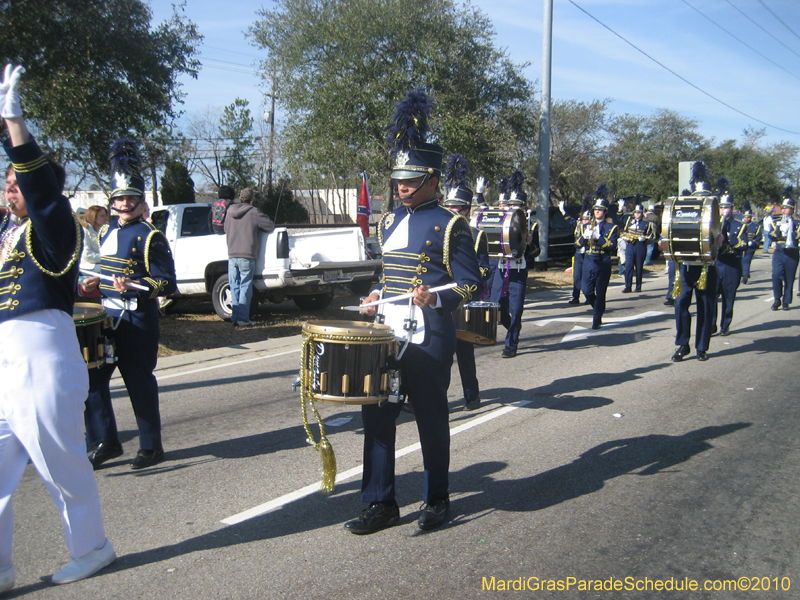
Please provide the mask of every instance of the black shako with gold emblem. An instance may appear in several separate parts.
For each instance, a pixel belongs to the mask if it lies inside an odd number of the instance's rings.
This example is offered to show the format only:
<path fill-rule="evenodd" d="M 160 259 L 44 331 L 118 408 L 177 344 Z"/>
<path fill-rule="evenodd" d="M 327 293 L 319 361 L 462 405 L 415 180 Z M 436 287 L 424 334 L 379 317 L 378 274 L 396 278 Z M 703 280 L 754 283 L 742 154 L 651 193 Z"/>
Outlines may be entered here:
<path fill-rule="evenodd" d="M 19 187 L 26 201 L 28 216 L 16 227 L 7 227 L 3 232 L 0 274 L 0 322 L 29 313 L 46 309 L 57 309 L 72 314 L 78 267 L 82 244 L 82 229 L 73 216 L 69 202 L 60 192 L 56 177 L 37 143 L 33 139 L 28 143 L 12 147 L 9 142 L 4 143 L 6 152 L 13 165 Z"/>
<path fill-rule="evenodd" d="M 173 259 L 168 243 L 163 233 L 152 225 L 141 219 L 137 219 L 120 226 L 119 221 L 103 226 L 99 235 L 101 250 L 101 274 L 109 276 L 118 276 L 138 280 L 140 284 L 149 287 L 148 291 L 130 289 L 120 294 L 114 287 L 111 281 L 101 280 L 100 289 L 105 298 L 136 298 L 139 303 L 149 300 L 155 302 L 157 297 L 172 294 L 177 290 Z M 113 308 L 106 307 L 110 314 L 115 312 Z"/>

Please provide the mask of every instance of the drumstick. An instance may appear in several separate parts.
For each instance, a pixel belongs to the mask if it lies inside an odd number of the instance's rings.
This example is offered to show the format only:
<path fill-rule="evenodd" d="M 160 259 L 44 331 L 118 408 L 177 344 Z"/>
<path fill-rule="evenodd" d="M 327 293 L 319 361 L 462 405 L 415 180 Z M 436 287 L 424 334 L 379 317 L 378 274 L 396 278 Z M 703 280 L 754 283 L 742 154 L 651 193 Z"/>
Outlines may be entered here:
<path fill-rule="evenodd" d="M 392 303 L 408 299 L 414 296 L 414 292 L 409 293 L 386 299 L 378 300 L 358 306 L 341 307 L 342 310 L 358 311 L 362 309 L 383 304 Z M 434 293 L 451 289 L 457 286 L 457 282 L 452 282 L 442 286 L 431 288 L 426 291 L 429 293 Z"/>
<path fill-rule="evenodd" d="M 95 272 L 81 269 L 80 273 L 89 277 L 97 277 L 101 279 L 113 282 L 114 278 L 110 276 Z M 138 284 L 132 282 L 128 282 L 127 285 L 136 289 L 147 291 L 152 291 L 148 287 Z"/>

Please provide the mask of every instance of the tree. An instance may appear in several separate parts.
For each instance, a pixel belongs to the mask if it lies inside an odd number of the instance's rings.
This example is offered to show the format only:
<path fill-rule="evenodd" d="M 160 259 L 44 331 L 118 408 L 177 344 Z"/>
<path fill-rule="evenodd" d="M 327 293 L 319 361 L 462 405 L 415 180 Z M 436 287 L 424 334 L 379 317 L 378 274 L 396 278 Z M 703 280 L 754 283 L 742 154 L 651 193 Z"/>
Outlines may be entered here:
<path fill-rule="evenodd" d="M 423 87 L 434 100 L 434 112 L 431 116 L 432 140 L 444 145 L 446 153 L 461 152 L 470 162 L 470 177 L 485 175 L 489 181 L 509 172 L 518 159 L 519 146 L 533 136 L 537 125 L 531 110 L 533 87 L 503 52 L 494 47 L 491 21 L 477 9 L 447 0 L 276 0 L 274 10 L 260 10 L 261 19 L 248 30 L 256 45 L 268 51 L 268 58 L 261 63 L 262 77 L 274 91 L 289 122 L 283 130 L 284 166 L 305 186 L 307 175 L 325 182 L 355 180 L 361 171 L 367 171 L 374 182 L 384 181 L 391 166 L 383 134 L 396 104 L 411 88 Z"/>
<path fill-rule="evenodd" d="M 308 211 L 300 203 L 295 200 L 291 190 L 291 181 L 282 178 L 271 190 L 257 193 L 254 203 L 258 210 L 270 217 L 276 223 L 284 224 L 301 223 L 309 223 Z"/>
<path fill-rule="evenodd" d="M 195 196 L 194 183 L 186 166 L 182 163 L 175 161 L 171 161 L 166 164 L 166 169 L 161 181 L 161 198 L 164 205 L 187 203 L 191 203 L 195 202 Z"/>
<path fill-rule="evenodd" d="M 611 140 L 606 149 L 602 176 L 617 197 L 639 193 L 658 200 L 677 194 L 678 163 L 682 161 L 698 160 L 709 144 L 697 131 L 697 120 L 685 118 L 668 109 L 659 109 L 650 117 L 628 114 L 612 119 L 609 129 Z"/>
<path fill-rule="evenodd" d="M 220 134 L 230 144 L 224 153 L 220 162 L 220 169 L 226 182 L 238 190 L 247 187 L 255 187 L 253 175 L 255 170 L 252 161 L 252 155 L 256 146 L 253 137 L 253 122 L 248 105 L 248 101 L 238 98 L 231 105 L 225 106 L 219 128 Z"/>
<path fill-rule="evenodd" d="M 754 145 L 749 144 L 746 137 L 744 146 L 737 146 L 735 140 L 727 140 L 705 153 L 704 158 L 713 178 L 711 183 L 715 185 L 717 176 L 725 176 L 729 181 L 734 194 L 734 205 L 740 208 L 745 198 L 761 206 L 768 204 L 780 203 L 782 190 L 785 184 L 779 176 L 780 162 L 766 151 Z"/>
<path fill-rule="evenodd" d="M 77 161 L 99 178 L 108 172 L 107 151 L 113 140 L 123 136 L 142 139 L 156 127 L 167 125 L 177 116 L 176 108 L 182 98 L 178 77 L 184 73 L 196 77 L 200 64 L 196 57 L 201 39 L 195 25 L 181 14 L 183 5 L 175 6 L 170 20 L 151 29 L 152 14 L 146 3 L 139 0 L 0 0 L 3 28 L 0 38 L 0 56 L 25 66 L 27 71 L 22 84 L 26 115 L 38 131 L 38 140 L 64 162 Z"/>

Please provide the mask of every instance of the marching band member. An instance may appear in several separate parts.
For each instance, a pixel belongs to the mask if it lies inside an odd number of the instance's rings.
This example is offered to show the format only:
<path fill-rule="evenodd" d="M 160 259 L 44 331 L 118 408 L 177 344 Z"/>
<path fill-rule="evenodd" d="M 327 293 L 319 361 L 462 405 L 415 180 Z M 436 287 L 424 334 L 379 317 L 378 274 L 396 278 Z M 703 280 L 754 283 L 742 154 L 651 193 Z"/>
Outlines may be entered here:
<path fill-rule="evenodd" d="M 742 257 L 742 283 L 747 284 L 750 277 L 750 269 L 752 260 L 760 244 L 759 243 L 762 237 L 761 225 L 752 221 L 753 214 L 751 208 L 749 200 L 745 199 L 743 206 L 742 227 L 746 231 L 746 236 L 745 240 L 747 244 L 746 248 Z"/>
<path fill-rule="evenodd" d="M 510 195 L 508 184 L 508 178 L 502 177 L 498 184 L 498 192 L 499 196 L 498 201 L 498 209 L 507 209 Z M 495 258 L 490 258 L 489 263 L 489 275 L 487 283 L 486 283 L 489 294 L 491 295 L 492 289 L 499 263 L 499 259 Z"/>
<path fill-rule="evenodd" d="M 87 368 L 80 351 L 72 316 L 74 295 L 82 246 L 82 228 L 74 217 L 68 200 L 62 195 L 65 176 L 64 170 L 46 159 L 24 122 L 18 87 L 23 68 L 7 65 L 0 88 L 0 112 L 11 138 L 3 144 L 11 164 L 6 173 L 6 203 L 19 221 L 4 231 L 0 245 L 0 273 L 5 283 L 0 290 L 0 359 L 2 382 L 0 389 L 0 594 L 13 588 L 16 574 L 12 559 L 13 516 L 12 497 L 30 458 L 62 517 L 65 538 L 72 560 L 52 576 L 52 583 L 65 584 L 87 578 L 115 560 L 115 551 L 105 535 L 97 483 L 86 455 L 82 424 L 83 407 L 88 388 Z"/>
<path fill-rule="evenodd" d="M 733 310 L 736 294 L 742 275 L 742 264 L 741 257 L 746 245 L 746 232 L 741 223 L 735 220 L 732 215 L 733 205 L 733 194 L 725 177 L 720 177 L 717 181 L 720 199 L 719 207 L 721 220 L 720 235 L 718 239 L 718 251 L 715 265 L 717 274 L 717 286 L 715 298 L 721 297 L 721 304 L 720 335 L 725 336 L 729 335 L 729 328 L 732 320 Z M 717 303 L 715 299 L 714 308 L 714 325 L 711 332 L 717 332 Z"/>
<path fill-rule="evenodd" d="M 625 286 L 622 293 L 631 293 L 634 273 L 636 277 L 635 292 L 641 292 L 644 266 L 648 244 L 655 239 L 655 231 L 651 222 L 643 218 L 644 212 L 643 205 L 637 202 L 634 207 L 633 216 L 626 219 L 620 237 L 626 241 L 625 254 Z M 622 212 L 624 205 L 624 200 L 620 198 L 620 223 L 624 218 Z"/>
<path fill-rule="evenodd" d="M 445 183 L 446 191 L 444 206 L 468 220 L 469 216 L 472 192 L 466 185 L 467 163 L 459 153 L 450 157 L 445 173 Z M 463 390 L 466 410 L 477 410 L 480 406 L 479 382 L 477 378 L 474 351 L 474 344 L 466 340 L 456 339 L 456 354 Z M 474 240 L 474 249 L 476 253 L 480 273 L 484 286 L 489 274 L 488 240 L 485 232 L 476 228 L 471 227 Z"/>
<path fill-rule="evenodd" d="M 792 290 L 798 267 L 798 246 L 800 238 L 800 220 L 793 217 L 795 206 L 795 201 L 792 197 L 793 193 L 793 186 L 787 186 L 783 192 L 782 211 L 783 215 L 780 220 L 774 219 L 773 226 L 769 234 L 770 241 L 775 243 L 772 262 L 772 284 L 774 301 L 770 309 L 774 311 L 780 307 L 784 310 L 788 310 L 792 300 Z"/>
<path fill-rule="evenodd" d="M 378 229 L 383 253 L 383 268 L 379 288 L 371 293 L 364 302 L 376 301 L 381 291 L 384 299 L 412 292 L 419 327 L 424 327 L 423 339 L 418 343 L 412 339 L 399 361 L 402 374 L 401 391 L 413 407 L 420 438 L 424 467 L 423 509 L 418 526 L 425 531 L 441 526 L 449 517 L 449 453 L 450 439 L 447 394 L 456 339 L 453 311 L 476 296 L 481 286 L 481 278 L 473 245 L 473 237 L 467 220 L 439 205 L 436 194 L 441 172 L 443 149 L 438 145 L 426 142 L 431 102 L 422 90 L 413 90 L 397 105 L 393 124 L 388 130 L 387 140 L 395 157 L 392 178 L 401 206 L 383 217 Z M 399 523 L 399 509 L 395 499 L 395 424 L 403 403 L 362 405 L 364 432 L 364 458 L 361 498 L 368 506 L 358 518 L 345 523 L 344 528 L 355 534 L 368 534 Z M 455 281 L 457 287 L 431 294 L 427 289 Z M 366 314 L 376 314 L 373 306 Z"/>
<path fill-rule="evenodd" d="M 528 268 L 524 250 L 519 258 L 504 258 L 499 261 L 491 288 L 491 301 L 500 304 L 500 322 L 507 330 L 502 358 L 511 358 L 516 356 L 522 324 L 522 317 L 527 286 Z M 527 195 L 522 189 L 525 178 L 521 171 L 516 170 L 508 180 L 509 197 L 505 204 L 510 208 L 520 208 L 526 205 Z M 533 235 L 528 232 L 527 239 L 527 247 L 532 247 Z"/>
<path fill-rule="evenodd" d="M 589 195 L 584 196 L 579 219 L 568 218 L 569 225 L 574 226 L 575 251 L 573 262 L 573 283 L 572 298 L 567 303 L 571 305 L 580 305 L 581 284 L 584 259 L 586 248 L 577 242 L 584 228 L 590 224 L 592 216 L 591 206 L 593 198 Z M 562 215 L 567 219 L 566 202 L 562 200 L 559 203 L 559 209 Z"/>
<path fill-rule="evenodd" d="M 161 435 L 161 423 L 157 382 L 153 372 L 156 366 L 160 333 L 158 296 L 167 296 L 177 290 L 174 263 L 168 243 L 163 233 L 144 220 L 144 181 L 139 172 L 135 141 L 123 139 L 115 142 L 110 155 L 114 188 L 110 196 L 110 205 L 119 215 L 118 220 L 102 227 L 100 232 L 101 274 L 113 278 L 108 284 L 97 277 L 86 278 L 83 283 L 88 292 L 99 288 L 103 297 L 103 305 L 116 324 L 114 335 L 117 363 L 102 365 L 90 372 L 90 392 L 86 402 L 85 420 L 87 443 L 92 464 L 96 469 L 105 461 L 122 455 L 109 387 L 114 370 L 119 367 L 133 407 L 139 431 L 139 451 L 129 466 L 133 469 L 146 468 L 161 462 L 164 456 Z M 146 292 L 131 287 L 131 283 L 146 287 Z"/>
<path fill-rule="evenodd" d="M 678 347 L 672 357 L 672 362 L 679 362 L 690 353 L 691 326 L 692 322 L 690 311 L 693 295 L 695 296 L 697 312 L 696 317 L 695 345 L 699 362 L 708 360 L 708 352 L 712 330 L 717 285 L 715 268 L 712 264 L 702 265 L 691 265 L 684 263 L 677 263 L 673 294 L 675 298 L 676 338 L 675 343 Z M 692 196 L 707 196 L 711 194 L 707 189 L 705 164 L 700 160 L 692 164 L 692 176 L 690 181 L 693 191 Z"/>
<path fill-rule="evenodd" d="M 600 329 L 605 308 L 607 288 L 610 280 L 611 272 L 611 254 L 616 245 L 618 234 L 618 227 L 606 218 L 609 207 L 607 197 L 608 189 L 605 184 L 601 184 L 595 193 L 592 222 L 583 227 L 575 244 L 585 249 L 581 288 L 588 301 L 593 306 L 593 320 L 592 329 Z"/>

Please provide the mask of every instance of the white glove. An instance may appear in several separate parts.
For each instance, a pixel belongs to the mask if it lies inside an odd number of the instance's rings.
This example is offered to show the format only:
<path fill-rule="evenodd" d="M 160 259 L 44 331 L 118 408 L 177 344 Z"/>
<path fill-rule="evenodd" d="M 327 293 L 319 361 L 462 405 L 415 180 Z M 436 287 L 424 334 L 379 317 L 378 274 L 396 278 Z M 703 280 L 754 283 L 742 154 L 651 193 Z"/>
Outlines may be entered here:
<path fill-rule="evenodd" d="M 619 212 L 623 212 L 625 207 L 625 200 L 623 199 L 619 199 L 618 202 Z"/>
<path fill-rule="evenodd" d="M 600 228 L 598 227 L 593 229 L 591 236 L 594 239 L 599 239 L 600 235 Z"/>
<path fill-rule="evenodd" d="M 565 205 L 566 207 L 566 202 L 565 200 L 561 200 L 558 204 L 561 214 L 564 215 L 566 214 Z"/>
<path fill-rule="evenodd" d="M 479 194 L 484 192 L 485 188 L 485 179 L 482 175 L 477 178 L 476 187 L 476 194 Z"/>
<path fill-rule="evenodd" d="M 644 242 L 646 238 L 643 236 L 639 236 L 638 239 L 639 242 Z"/>
<path fill-rule="evenodd" d="M 588 225 L 584 227 L 583 231 L 583 235 L 585 239 L 588 239 L 592 237 L 594 229 L 591 225 Z"/>
<path fill-rule="evenodd" d="M 789 223 L 782 223 L 780 226 L 780 230 L 782 233 L 785 238 L 788 234 L 790 227 Z"/>
<path fill-rule="evenodd" d="M 18 86 L 21 74 L 25 72 L 25 68 L 20 65 L 13 67 L 10 63 L 5 66 L 4 78 L 2 83 L 0 83 L 0 116 L 6 119 L 20 117 L 23 115 Z"/>
<path fill-rule="evenodd" d="M 750 247 L 754 247 L 756 246 L 756 242 L 754 241 L 750 241 L 749 244 Z"/>

